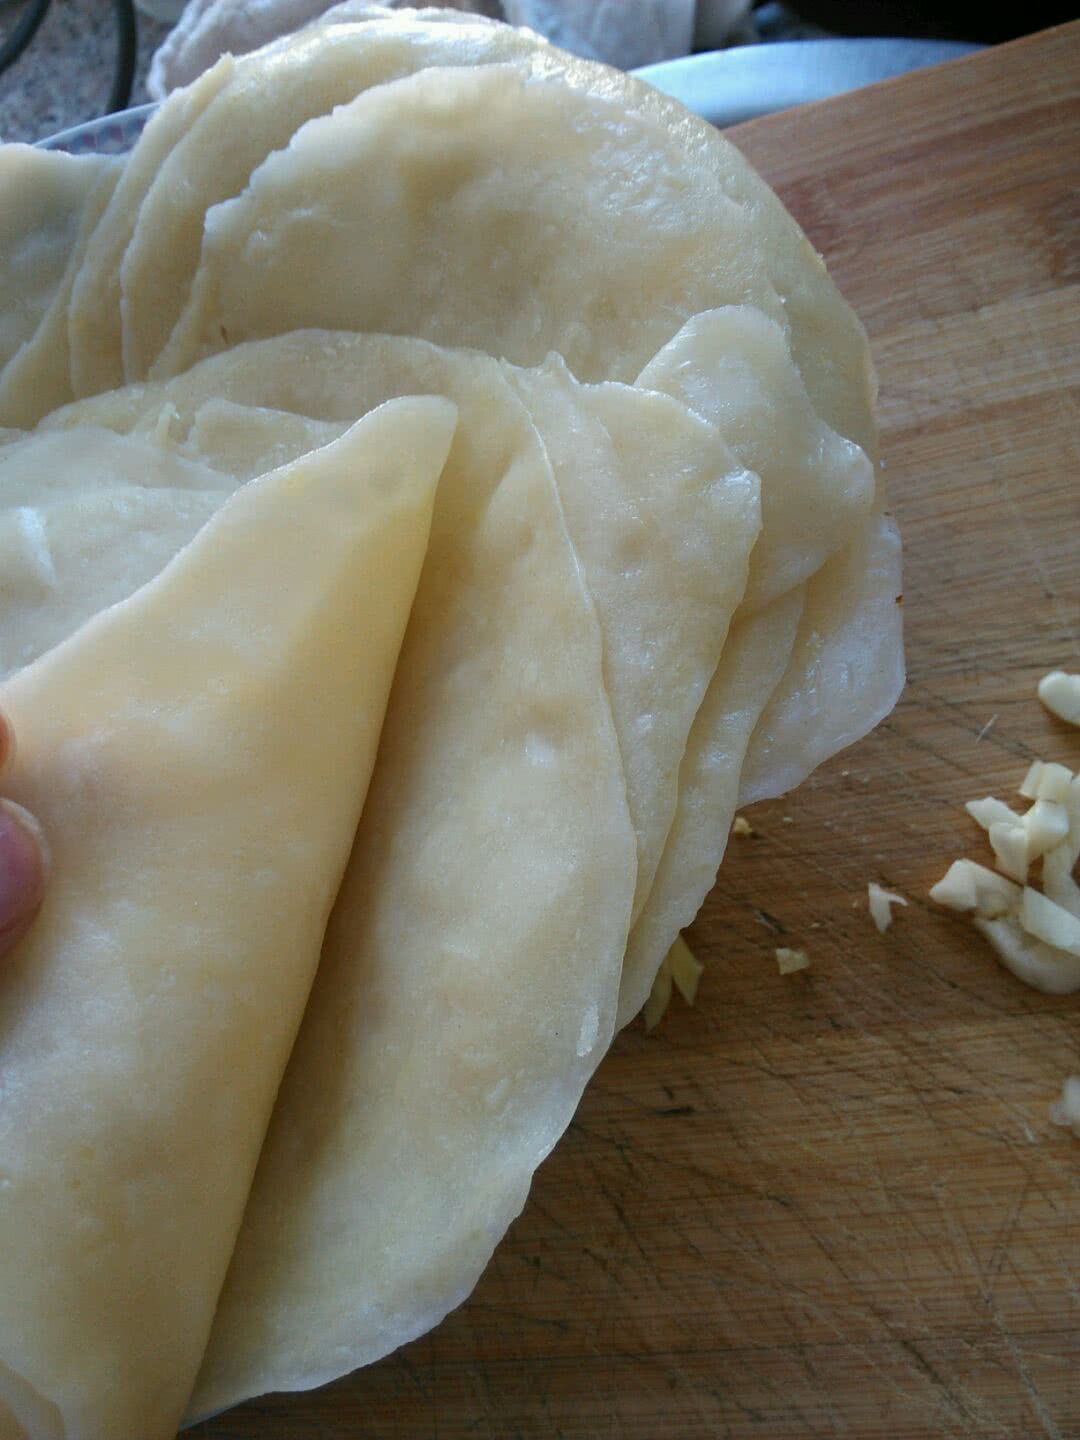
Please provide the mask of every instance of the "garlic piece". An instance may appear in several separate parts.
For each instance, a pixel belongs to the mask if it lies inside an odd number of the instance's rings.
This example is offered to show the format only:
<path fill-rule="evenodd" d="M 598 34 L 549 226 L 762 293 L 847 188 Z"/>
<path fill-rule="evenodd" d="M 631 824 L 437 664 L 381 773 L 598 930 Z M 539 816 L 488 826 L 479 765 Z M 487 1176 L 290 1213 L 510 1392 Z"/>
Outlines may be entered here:
<path fill-rule="evenodd" d="M 809 968 L 810 962 L 805 951 L 782 947 L 778 947 L 775 952 L 780 974 L 785 975 Z"/>
<path fill-rule="evenodd" d="M 1066 722 L 1080 726 L 1080 674 L 1071 674 L 1061 671 L 1055 671 L 1048 674 L 1041 679 L 1038 686 L 1038 697 L 1046 708 Z"/>
<path fill-rule="evenodd" d="M 892 921 L 892 905 L 897 904 L 905 906 L 909 903 L 906 898 L 895 892 L 888 891 L 872 880 L 868 885 L 868 904 L 871 917 L 880 933 L 884 933 L 889 927 Z"/>
<path fill-rule="evenodd" d="M 1046 800 L 1066 804 L 1070 797 L 1070 788 L 1074 778 L 1073 773 L 1065 766 L 1061 764 L 1036 760 L 1032 764 L 1018 792 L 1024 797 L 1033 800 Z"/>
<path fill-rule="evenodd" d="M 1019 917 L 1020 924 L 1027 933 L 1055 948 L 1064 951 L 1080 959 L 1080 919 L 1052 899 L 1029 886 L 1024 889 Z"/>
<path fill-rule="evenodd" d="M 929 892 L 931 899 L 954 910 L 964 911 L 975 910 L 981 918 L 994 919 L 1016 911 L 1021 903 L 1022 895 L 1021 887 L 1005 877 L 976 862 L 966 859 L 960 859 L 952 863 L 944 877 Z"/>
<path fill-rule="evenodd" d="M 1023 982 L 1046 993 L 1060 995 L 1073 993 L 1080 988 L 1080 959 L 1027 934 L 1013 915 L 995 919 L 975 918 L 973 922 L 989 942 L 1003 964 Z"/>
<path fill-rule="evenodd" d="M 1071 1129 L 1076 1138 L 1080 1138 L 1080 1076 L 1073 1075 L 1066 1078 L 1063 1084 L 1061 1097 L 1050 1105 L 1049 1118 L 1052 1124 Z"/>

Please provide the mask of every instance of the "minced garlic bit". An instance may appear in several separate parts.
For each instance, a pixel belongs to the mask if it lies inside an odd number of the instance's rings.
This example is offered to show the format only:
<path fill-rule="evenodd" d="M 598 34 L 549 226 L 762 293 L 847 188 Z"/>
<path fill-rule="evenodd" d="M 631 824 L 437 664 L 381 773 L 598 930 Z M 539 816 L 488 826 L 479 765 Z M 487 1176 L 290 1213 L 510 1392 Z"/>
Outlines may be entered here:
<path fill-rule="evenodd" d="M 885 889 L 872 880 L 868 885 L 868 901 L 870 914 L 879 932 L 884 933 L 889 927 L 892 921 L 892 905 L 897 904 L 905 906 L 909 903 L 906 898 L 894 892 Z"/>
<path fill-rule="evenodd" d="M 993 796 L 967 802 L 966 810 L 987 833 L 998 872 L 967 859 L 956 860 L 930 892 L 930 898 L 957 911 L 967 912 L 1005 966 L 1021 980 L 1047 993 L 1064 994 L 1080 990 L 1080 890 L 1073 873 L 1080 854 L 1080 778 L 1062 764 L 1037 760 L 1028 768 L 1019 793 L 1032 803 L 1023 815 Z M 1040 683 L 1039 694 L 1044 703 L 1061 717 L 1080 725 L 1080 677 L 1054 672 Z M 1041 890 L 1031 871 L 1041 864 Z"/>
<path fill-rule="evenodd" d="M 704 967 L 692 953 L 681 934 L 673 944 L 667 956 L 674 985 L 685 1002 L 691 1006 L 695 1003 L 698 986 Z"/>
<path fill-rule="evenodd" d="M 665 956 L 654 980 L 653 985 L 643 1011 L 645 1028 L 648 1033 L 654 1029 L 666 1011 L 671 999 L 673 981 L 669 958 Z"/>
<path fill-rule="evenodd" d="M 1061 671 L 1055 671 L 1043 677 L 1038 686 L 1038 695 L 1045 707 L 1060 718 L 1071 724 L 1080 726 L 1080 674 L 1071 674 Z"/>
<path fill-rule="evenodd" d="M 1080 1139 L 1080 1076 L 1073 1075 L 1066 1078 L 1063 1083 L 1062 1096 L 1051 1104 L 1049 1114 L 1050 1121 L 1055 1125 L 1070 1128 L 1076 1137 Z"/>
<path fill-rule="evenodd" d="M 780 974 L 785 975 L 809 968 L 810 961 L 805 951 L 782 947 L 778 947 L 775 952 Z"/>
<path fill-rule="evenodd" d="M 735 817 L 732 827 L 732 834 L 736 836 L 752 836 L 755 832 L 752 827 L 745 817 L 740 815 Z"/>
<path fill-rule="evenodd" d="M 688 1005 L 694 1005 L 699 983 L 704 967 L 692 953 L 681 934 L 673 944 L 662 962 L 643 1012 L 646 1031 L 654 1029 L 668 1007 L 674 986 Z"/>

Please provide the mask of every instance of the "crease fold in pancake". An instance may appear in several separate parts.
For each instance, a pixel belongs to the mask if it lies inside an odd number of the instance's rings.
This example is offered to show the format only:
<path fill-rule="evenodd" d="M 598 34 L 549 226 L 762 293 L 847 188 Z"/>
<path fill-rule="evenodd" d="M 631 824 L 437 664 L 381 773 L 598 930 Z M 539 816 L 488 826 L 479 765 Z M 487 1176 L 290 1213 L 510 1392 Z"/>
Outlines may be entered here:
<path fill-rule="evenodd" d="M 202 1355 L 271 1107 L 312 979 L 325 924 L 360 814 L 397 656 L 425 550 L 434 493 L 456 420 L 452 405 L 432 398 L 397 402 L 369 415 L 338 441 L 244 487 L 152 583 L 94 619 L 0 688 L 21 747 L 4 792 L 39 817 L 50 842 L 52 873 L 42 913 L 0 974 L 4 1099 L 0 1114 L 0 1253 L 0 1402 L 20 1437 L 164 1440 L 175 1432 Z"/>

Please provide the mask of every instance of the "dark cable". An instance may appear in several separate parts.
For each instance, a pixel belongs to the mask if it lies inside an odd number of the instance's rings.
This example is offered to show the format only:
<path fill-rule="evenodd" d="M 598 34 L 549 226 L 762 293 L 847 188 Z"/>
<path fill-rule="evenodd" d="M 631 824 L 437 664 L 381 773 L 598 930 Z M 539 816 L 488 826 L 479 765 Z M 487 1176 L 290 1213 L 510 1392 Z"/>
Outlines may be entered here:
<path fill-rule="evenodd" d="M 26 7 L 7 38 L 0 47 L 0 73 L 6 71 L 21 55 L 29 45 L 45 17 L 52 0 L 31 0 L 30 4 Z"/>
<path fill-rule="evenodd" d="M 137 23 L 132 0 L 114 0 L 114 10 L 116 19 L 118 52 L 112 88 L 105 113 L 109 114 L 126 109 L 130 101 L 136 65 Z"/>

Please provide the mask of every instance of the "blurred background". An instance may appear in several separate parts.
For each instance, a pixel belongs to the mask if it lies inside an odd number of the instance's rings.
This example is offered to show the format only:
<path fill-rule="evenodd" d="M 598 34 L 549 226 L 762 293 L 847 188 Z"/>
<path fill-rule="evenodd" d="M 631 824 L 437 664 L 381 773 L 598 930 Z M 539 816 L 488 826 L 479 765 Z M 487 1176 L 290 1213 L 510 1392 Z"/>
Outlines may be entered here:
<path fill-rule="evenodd" d="M 735 0 L 461 0 L 458 7 L 533 26 L 567 48 L 627 68 L 670 61 L 693 52 L 739 51 L 705 78 L 715 92 L 729 85 L 757 95 L 759 103 L 725 114 L 721 108 L 709 116 L 722 123 L 882 76 L 947 57 L 949 52 L 915 45 L 888 51 L 880 38 L 994 44 L 1077 17 L 1080 5 L 1055 3 L 992 6 L 958 0 L 796 0 L 792 4 Z M 191 79 L 226 49 L 238 53 L 320 17 L 333 0 L 187 0 L 43 0 L 0 0 L 0 139 L 35 140 L 126 106 L 142 104 Z M 878 45 L 859 49 L 804 44 L 834 37 L 855 41 L 876 37 Z M 782 46 L 769 54 L 750 47 Z M 678 71 L 671 92 L 679 93 Z"/>

